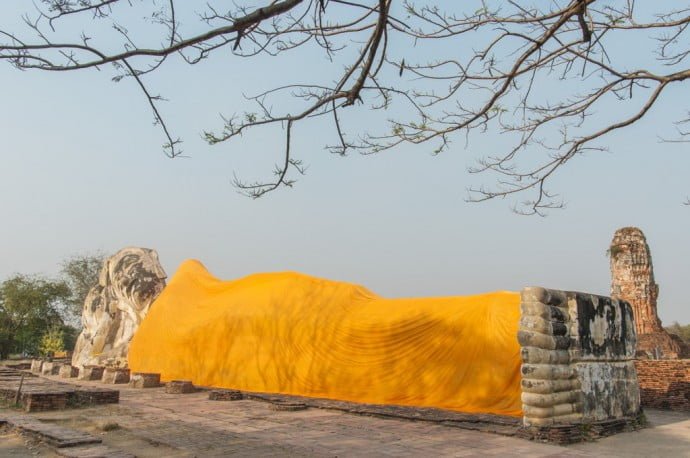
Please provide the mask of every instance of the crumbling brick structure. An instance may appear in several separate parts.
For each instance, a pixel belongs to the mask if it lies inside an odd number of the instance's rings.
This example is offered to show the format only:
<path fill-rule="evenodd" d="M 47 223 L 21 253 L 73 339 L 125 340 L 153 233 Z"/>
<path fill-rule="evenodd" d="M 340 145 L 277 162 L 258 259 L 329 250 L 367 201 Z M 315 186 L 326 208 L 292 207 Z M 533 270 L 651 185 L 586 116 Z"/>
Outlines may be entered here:
<path fill-rule="evenodd" d="M 612 280 L 611 287 L 611 297 L 627 301 L 632 305 L 637 333 L 637 354 L 638 358 L 663 359 L 672 359 L 690 357 L 687 353 L 690 349 L 678 338 L 669 334 L 663 327 L 657 313 L 657 301 L 659 293 L 659 287 L 655 281 L 651 253 L 645 237 L 641 230 L 635 227 L 625 227 L 616 231 L 609 249 L 610 264 Z"/>

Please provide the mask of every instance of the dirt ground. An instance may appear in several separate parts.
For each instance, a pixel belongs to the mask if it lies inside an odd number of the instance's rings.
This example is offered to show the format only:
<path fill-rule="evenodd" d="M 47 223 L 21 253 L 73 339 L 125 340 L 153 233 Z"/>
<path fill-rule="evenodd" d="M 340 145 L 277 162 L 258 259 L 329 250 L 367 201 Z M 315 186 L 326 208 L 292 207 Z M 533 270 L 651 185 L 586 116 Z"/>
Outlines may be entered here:
<path fill-rule="evenodd" d="M 0 457 L 31 457 L 35 456 L 46 457 L 57 457 L 58 455 L 49 447 L 29 437 L 24 436 L 11 431 L 7 428 L 1 426 L 0 431 Z"/>

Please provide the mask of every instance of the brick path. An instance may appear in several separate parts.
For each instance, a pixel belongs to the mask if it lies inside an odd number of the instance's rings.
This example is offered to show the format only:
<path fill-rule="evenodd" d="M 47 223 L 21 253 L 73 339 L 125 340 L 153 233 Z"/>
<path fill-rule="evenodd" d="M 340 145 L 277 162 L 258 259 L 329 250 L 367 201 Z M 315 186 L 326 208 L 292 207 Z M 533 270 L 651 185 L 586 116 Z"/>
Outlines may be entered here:
<path fill-rule="evenodd" d="M 127 434 L 151 444 L 160 444 L 176 452 L 173 456 L 206 457 L 227 456 L 356 457 L 389 456 L 408 457 L 519 456 L 524 457 L 629 456 L 690 456 L 690 414 L 677 414 L 672 418 L 660 413 L 664 425 L 634 433 L 625 433 L 590 444 L 579 444 L 567 447 L 530 442 L 522 439 L 468 430 L 436 423 L 368 417 L 336 411 L 312 408 L 295 412 L 270 410 L 267 403 L 249 400 L 233 401 L 208 401 L 208 391 L 189 394 L 166 394 L 163 388 L 147 389 L 132 389 L 118 384 L 120 391 L 120 405 L 115 405 L 37 414 L 42 418 L 82 417 L 94 422 L 117 422 Z M 665 444 L 662 455 L 654 452 L 654 443 Z M 78 382 L 91 386 L 103 386 L 95 382 Z M 108 434 L 103 434 L 103 443 L 108 445 Z M 137 454 L 137 450 L 122 448 L 126 452 Z M 659 416 L 650 412 L 649 417 Z"/>
<path fill-rule="evenodd" d="M 269 404 L 257 401 L 209 401 L 207 392 L 182 395 L 165 394 L 163 388 L 140 390 L 134 390 L 122 387 L 119 406 L 109 406 L 107 416 L 98 418 L 99 408 L 88 409 L 95 420 L 116 422 L 138 437 L 187 452 L 191 456 L 290 456 L 294 457 L 393 456 L 404 457 L 505 455 L 508 450 L 513 454 L 529 457 L 568 456 L 594 456 L 586 452 L 571 450 L 557 446 L 529 442 L 525 440 L 466 430 L 440 424 L 393 419 L 383 419 L 312 408 L 307 410 L 292 412 L 277 412 L 269 409 Z M 60 416 L 66 412 L 57 412 L 51 415 Z"/>

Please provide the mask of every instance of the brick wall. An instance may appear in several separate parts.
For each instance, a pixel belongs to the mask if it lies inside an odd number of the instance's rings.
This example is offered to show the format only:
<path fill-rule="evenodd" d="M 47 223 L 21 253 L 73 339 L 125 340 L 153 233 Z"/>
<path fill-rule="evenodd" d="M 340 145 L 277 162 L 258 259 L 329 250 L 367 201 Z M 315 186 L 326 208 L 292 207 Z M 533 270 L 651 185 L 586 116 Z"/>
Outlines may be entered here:
<path fill-rule="evenodd" d="M 641 395 L 641 404 L 646 407 L 675 410 L 683 410 L 690 411 L 690 359 L 682 360 L 639 360 L 635 361 Z"/>

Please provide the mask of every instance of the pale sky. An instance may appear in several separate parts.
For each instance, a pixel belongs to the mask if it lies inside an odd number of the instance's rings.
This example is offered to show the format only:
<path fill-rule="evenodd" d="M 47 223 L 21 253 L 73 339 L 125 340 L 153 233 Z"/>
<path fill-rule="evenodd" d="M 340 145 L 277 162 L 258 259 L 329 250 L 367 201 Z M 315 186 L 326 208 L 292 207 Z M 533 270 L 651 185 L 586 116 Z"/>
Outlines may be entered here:
<path fill-rule="evenodd" d="M 255 201 L 238 194 L 230 183 L 234 173 L 248 179 L 270 177 L 273 163 L 280 159 L 281 130 L 265 129 L 214 147 L 203 143 L 201 130 L 220 126 L 218 114 L 250 111 L 242 93 L 256 93 L 304 71 L 331 71 L 321 55 L 305 60 L 288 58 L 245 60 L 219 57 L 194 68 L 171 62 L 147 80 L 171 101 L 163 105 L 168 122 L 185 141 L 183 148 L 190 158 L 166 159 L 160 147 L 164 140 L 134 82 L 111 83 L 108 71 L 57 73 L 21 72 L 0 61 L 1 106 L 0 115 L 0 280 L 16 272 L 55 275 L 65 256 L 99 250 L 109 253 L 130 245 L 154 248 L 170 277 L 183 259 L 198 258 L 219 278 L 230 279 L 262 271 L 294 270 L 317 276 L 358 283 L 389 297 L 464 295 L 496 290 L 515 290 L 532 285 L 609 295 L 610 281 L 606 250 L 617 227 L 639 226 L 647 236 L 660 289 L 659 314 L 664 324 L 690 323 L 690 306 L 685 283 L 690 277 L 689 207 L 681 205 L 690 193 L 688 144 L 659 143 L 658 136 L 672 131 L 671 122 L 687 108 L 687 91 L 669 92 L 642 122 L 605 140 L 612 153 L 592 153 L 575 159 L 559 172 L 550 186 L 566 197 L 567 209 L 552 211 L 547 218 L 519 216 L 511 212 L 512 200 L 475 204 L 464 202 L 467 187 L 492 180 L 488 177 L 467 175 L 466 169 L 478 157 L 501 144 L 495 134 L 475 135 L 466 149 L 463 138 L 455 138 L 450 151 L 434 157 L 429 146 L 406 146 L 374 156 L 335 157 L 322 148 L 335 140 L 331 126 L 316 123 L 297 126 L 294 149 L 310 168 L 292 189 L 282 189 Z M 368 114 L 354 108 L 348 120 L 354 134 L 372 121 Z M 0 7 L 0 20 L 5 27 L 18 6 Z"/>

